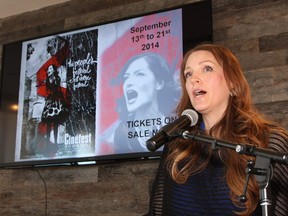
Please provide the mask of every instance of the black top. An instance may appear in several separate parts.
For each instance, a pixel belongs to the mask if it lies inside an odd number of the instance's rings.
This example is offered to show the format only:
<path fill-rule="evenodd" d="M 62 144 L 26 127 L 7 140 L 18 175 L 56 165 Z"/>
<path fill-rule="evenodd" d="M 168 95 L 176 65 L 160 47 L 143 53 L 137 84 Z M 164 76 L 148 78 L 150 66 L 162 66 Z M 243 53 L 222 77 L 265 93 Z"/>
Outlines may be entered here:
<path fill-rule="evenodd" d="M 185 184 L 179 184 L 172 180 L 165 166 L 165 160 L 167 156 L 168 149 L 168 145 L 165 145 L 162 158 L 159 165 L 158 171 L 152 190 L 150 201 L 149 211 L 147 215 L 152 216 L 162 215 L 167 216 L 186 216 L 191 215 L 212 216 L 235 215 L 235 211 L 241 210 L 233 204 L 229 196 L 230 192 L 224 176 L 225 170 L 225 166 L 217 155 L 218 154 L 213 154 L 207 167 L 201 173 L 190 176 Z M 274 167 L 274 174 L 271 183 L 271 199 L 273 203 L 271 209 L 274 216 L 288 216 L 288 166 L 276 163 Z M 276 134 L 272 134 L 269 144 L 270 149 L 275 151 L 288 152 L 288 147 L 287 140 Z M 255 216 L 262 215 L 262 210 L 260 205 L 253 214 Z"/>

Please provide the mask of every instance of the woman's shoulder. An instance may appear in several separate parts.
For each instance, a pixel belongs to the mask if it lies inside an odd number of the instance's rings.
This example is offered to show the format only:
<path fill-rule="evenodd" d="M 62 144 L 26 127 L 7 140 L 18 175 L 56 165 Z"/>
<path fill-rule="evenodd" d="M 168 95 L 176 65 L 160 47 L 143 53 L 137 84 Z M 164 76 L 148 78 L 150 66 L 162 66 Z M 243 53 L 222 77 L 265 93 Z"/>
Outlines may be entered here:
<path fill-rule="evenodd" d="M 275 132 L 271 132 L 270 134 L 268 147 L 276 151 L 287 152 L 288 154 L 288 135 L 286 131 L 280 131 L 282 132 L 273 131 Z"/>

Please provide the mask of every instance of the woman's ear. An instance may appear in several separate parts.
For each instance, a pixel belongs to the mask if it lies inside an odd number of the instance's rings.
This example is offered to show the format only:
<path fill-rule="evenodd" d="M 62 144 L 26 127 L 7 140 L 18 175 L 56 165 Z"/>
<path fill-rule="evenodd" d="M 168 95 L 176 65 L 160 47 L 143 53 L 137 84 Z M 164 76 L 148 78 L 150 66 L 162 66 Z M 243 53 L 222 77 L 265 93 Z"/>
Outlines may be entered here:
<path fill-rule="evenodd" d="M 158 81 L 156 84 L 156 90 L 161 90 L 164 86 L 164 81 L 162 80 L 163 81 Z"/>

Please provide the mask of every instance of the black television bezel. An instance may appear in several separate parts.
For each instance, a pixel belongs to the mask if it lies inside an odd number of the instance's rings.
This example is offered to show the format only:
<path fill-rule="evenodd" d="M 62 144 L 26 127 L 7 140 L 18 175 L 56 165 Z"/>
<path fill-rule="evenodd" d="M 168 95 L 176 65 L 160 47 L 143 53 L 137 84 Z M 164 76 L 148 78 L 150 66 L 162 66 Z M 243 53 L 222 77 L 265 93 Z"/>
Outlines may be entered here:
<path fill-rule="evenodd" d="M 0 109 L 4 109 L 3 106 L 3 84 L 4 68 L 6 67 L 5 60 L 7 49 L 10 46 L 20 46 L 22 50 L 22 43 L 29 40 L 70 32 L 72 31 L 85 29 L 91 27 L 96 27 L 98 26 L 116 22 L 135 18 L 148 15 L 159 13 L 176 9 L 183 9 L 182 16 L 183 16 L 183 53 L 197 44 L 203 42 L 213 42 L 213 33 L 212 10 L 212 0 L 205 0 L 203 1 L 190 3 L 179 6 L 136 15 L 95 25 L 92 25 L 79 28 L 66 30 L 61 32 L 56 32 L 52 34 L 44 35 L 32 38 L 27 38 L 17 41 L 5 44 L 3 44 L 0 80 Z M 161 157 L 162 151 L 156 151 L 154 152 L 145 152 L 133 153 L 115 154 L 87 157 L 75 157 L 58 159 L 40 160 L 19 161 L 9 162 L 0 162 L 0 168 L 19 168 L 26 167 L 49 166 L 58 166 L 89 165 L 107 163 L 113 163 L 121 161 L 135 161 L 151 159 L 156 159 Z M 18 87 L 17 96 L 14 100 L 18 103 L 19 85 L 19 80 L 15 79 Z M 189 23 L 187 17 L 189 9 L 189 18 L 196 21 Z M 21 65 L 21 51 L 18 56 Z M 203 14 L 208 17 L 203 20 Z M 185 28 L 184 25 L 189 25 L 189 28 Z M 19 72 L 19 78 L 20 76 L 20 68 L 18 68 Z M 15 111 L 15 115 L 17 115 L 17 111 Z M 201 22 L 197 22 L 201 20 Z M 17 121 L 16 126 L 17 128 Z M 16 135 L 16 128 L 15 133 Z"/>

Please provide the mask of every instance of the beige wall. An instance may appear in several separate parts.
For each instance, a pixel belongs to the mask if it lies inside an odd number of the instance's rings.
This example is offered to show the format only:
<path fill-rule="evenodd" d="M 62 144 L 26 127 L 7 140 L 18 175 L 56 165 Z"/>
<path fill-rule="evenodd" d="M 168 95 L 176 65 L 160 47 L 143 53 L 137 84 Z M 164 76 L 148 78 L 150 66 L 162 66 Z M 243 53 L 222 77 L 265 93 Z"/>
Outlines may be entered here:
<path fill-rule="evenodd" d="M 0 170 L 0 215 L 44 215 L 46 210 L 47 215 L 67 215 L 71 216 L 82 215 L 126 216 L 141 215 L 148 209 L 148 191 L 155 174 L 158 160 L 152 161 L 121 162 L 123 163 L 75 167 L 57 167 L 30 169 L 8 169 Z M 253 99 L 257 107 L 271 118 L 279 122 L 288 129 L 288 24 L 288 0 L 258 0 L 254 1 L 236 0 L 213 0 L 213 13 L 214 35 L 215 42 L 223 44 L 231 48 L 239 58 L 247 76 L 252 92 Z M 0 45 L 5 43 L 38 36 L 102 23 L 160 9 L 168 8 L 195 1 L 153 0 L 73 0 L 73 1 L 12 17 L 0 19 Z M 47 191 L 45 192 L 44 182 L 45 182 Z M 42 181 L 38 172 L 45 181 Z"/>

